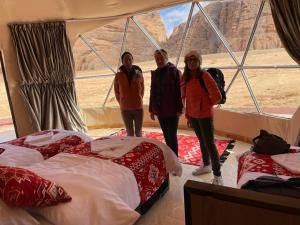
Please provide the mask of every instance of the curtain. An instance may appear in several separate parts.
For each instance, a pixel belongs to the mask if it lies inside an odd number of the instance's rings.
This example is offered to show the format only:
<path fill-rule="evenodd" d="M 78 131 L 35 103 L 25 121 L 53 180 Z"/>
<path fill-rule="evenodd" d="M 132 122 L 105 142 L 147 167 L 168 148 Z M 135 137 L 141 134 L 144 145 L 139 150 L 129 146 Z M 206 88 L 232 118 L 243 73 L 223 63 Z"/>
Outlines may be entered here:
<path fill-rule="evenodd" d="M 300 65 L 300 40 L 299 42 L 300 36 L 300 0 L 269 0 L 271 8 L 273 18 L 276 29 L 279 36 L 285 48 L 291 57 Z"/>
<path fill-rule="evenodd" d="M 61 129 L 81 131 L 86 131 L 86 126 L 81 118 L 79 109 L 77 103 L 74 80 L 74 61 L 70 44 L 66 32 L 66 27 L 65 22 L 48 22 L 46 23 L 20 24 L 10 24 L 9 26 L 16 51 L 19 68 L 21 75 L 21 80 L 20 88 L 25 104 L 25 106 L 29 113 L 34 131 L 50 129 Z"/>

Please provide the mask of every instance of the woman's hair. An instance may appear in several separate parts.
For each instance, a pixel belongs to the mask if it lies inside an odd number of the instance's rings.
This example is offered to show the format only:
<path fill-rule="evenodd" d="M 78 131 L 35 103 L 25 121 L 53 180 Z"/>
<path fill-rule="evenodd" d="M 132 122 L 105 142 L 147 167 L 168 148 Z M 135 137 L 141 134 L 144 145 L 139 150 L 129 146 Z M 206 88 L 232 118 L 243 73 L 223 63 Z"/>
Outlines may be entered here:
<path fill-rule="evenodd" d="M 186 64 L 184 68 L 183 78 L 185 82 L 189 81 L 191 78 L 191 71 Z M 196 73 L 196 77 L 199 78 L 200 78 L 203 72 L 203 70 L 199 67 L 198 69 L 197 67 Z"/>
<path fill-rule="evenodd" d="M 186 55 L 184 59 L 185 65 L 184 69 L 183 78 L 185 81 L 186 82 L 190 80 L 191 76 L 191 71 L 188 67 L 187 63 L 190 57 L 192 57 L 192 56 L 198 59 L 200 64 L 196 71 L 196 77 L 199 78 L 202 76 L 203 70 L 201 68 L 202 61 L 202 57 L 200 53 L 195 50 L 193 50 L 186 54 Z"/>
<path fill-rule="evenodd" d="M 133 59 L 133 57 L 131 53 L 127 51 L 126 51 L 121 55 L 121 56 L 122 63 L 124 58 L 126 55 L 130 55 Z"/>
<path fill-rule="evenodd" d="M 154 56 L 156 55 L 160 55 L 167 59 L 168 59 L 168 54 L 166 50 L 162 49 L 157 49 L 156 51 L 155 49 Z"/>

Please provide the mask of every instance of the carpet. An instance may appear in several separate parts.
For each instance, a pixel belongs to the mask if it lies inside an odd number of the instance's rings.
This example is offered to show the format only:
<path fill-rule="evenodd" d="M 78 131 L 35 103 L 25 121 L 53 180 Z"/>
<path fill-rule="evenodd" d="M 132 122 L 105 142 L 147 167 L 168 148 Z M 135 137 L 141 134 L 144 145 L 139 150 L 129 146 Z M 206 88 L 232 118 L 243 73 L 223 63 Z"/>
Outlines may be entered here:
<path fill-rule="evenodd" d="M 183 163 L 198 166 L 202 164 L 202 156 L 199 142 L 196 136 L 192 135 L 186 135 L 178 134 L 177 137 L 178 137 L 179 155 L 178 157 L 180 162 Z M 227 150 L 233 149 L 235 140 L 225 140 L 215 139 L 215 143 L 220 156 L 220 163 L 224 163 L 230 153 L 231 152 Z M 164 138 L 162 133 L 160 132 L 147 132 L 143 131 L 143 137 L 154 139 L 159 141 L 164 142 Z M 113 134 L 111 135 L 122 136 L 126 136 L 127 134 L 125 130 L 120 130 L 120 131 Z"/>

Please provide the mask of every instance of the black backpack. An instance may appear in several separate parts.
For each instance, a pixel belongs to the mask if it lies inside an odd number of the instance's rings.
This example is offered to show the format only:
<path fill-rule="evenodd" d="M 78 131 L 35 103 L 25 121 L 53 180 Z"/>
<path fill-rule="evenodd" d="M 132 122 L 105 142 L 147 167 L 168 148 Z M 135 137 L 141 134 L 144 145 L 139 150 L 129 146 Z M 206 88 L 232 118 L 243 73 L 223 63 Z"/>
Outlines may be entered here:
<path fill-rule="evenodd" d="M 222 97 L 219 103 L 217 104 L 224 104 L 226 101 L 225 83 L 224 75 L 220 69 L 214 68 L 208 68 L 207 71 L 212 77 L 215 81 L 217 85 L 222 96 Z M 206 87 L 205 89 L 207 90 Z"/>
<path fill-rule="evenodd" d="M 288 153 L 289 151 L 290 146 L 285 140 L 278 136 L 270 133 L 265 130 L 261 129 L 260 132 L 259 136 L 255 137 L 253 140 L 253 144 L 252 151 L 253 151 L 259 154 L 264 154 L 271 155 Z"/>

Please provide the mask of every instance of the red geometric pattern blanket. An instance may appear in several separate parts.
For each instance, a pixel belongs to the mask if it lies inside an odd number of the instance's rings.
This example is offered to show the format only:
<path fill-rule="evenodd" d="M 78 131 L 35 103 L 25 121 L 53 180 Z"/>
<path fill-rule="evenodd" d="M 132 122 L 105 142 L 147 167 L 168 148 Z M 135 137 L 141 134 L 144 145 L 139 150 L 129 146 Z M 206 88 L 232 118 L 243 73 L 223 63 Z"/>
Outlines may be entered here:
<path fill-rule="evenodd" d="M 178 158 L 181 163 L 189 164 L 198 166 L 202 164 L 202 156 L 200 148 L 200 146 L 198 138 L 194 135 L 181 135 L 177 134 L 178 142 L 178 148 L 179 154 Z M 220 156 L 220 162 L 223 163 L 227 158 L 230 152 L 226 151 L 227 150 L 234 147 L 233 146 L 234 140 L 221 140 L 215 139 L 215 142 L 218 152 Z M 162 142 L 165 143 L 164 137 L 162 133 L 160 132 L 143 132 L 143 137 L 157 140 Z M 113 134 L 113 135 L 118 136 L 127 136 L 126 130 L 122 130 L 118 132 Z"/>
<path fill-rule="evenodd" d="M 141 200 L 141 204 L 142 203 L 146 202 L 158 189 L 162 184 L 167 176 L 166 167 L 163 154 L 161 149 L 152 143 L 147 142 L 143 142 L 137 146 L 133 149 L 121 157 L 117 158 L 114 158 L 101 155 L 101 152 L 92 152 L 90 143 L 84 143 L 64 151 L 66 153 L 76 154 L 93 157 L 99 158 L 105 160 L 110 160 L 115 163 L 119 164 L 128 168 L 132 171 L 135 177 L 137 182 Z M 101 138 L 96 140 L 106 139 L 105 138 Z"/>
<path fill-rule="evenodd" d="M 296 174 L 291 172 L 274 161 L 272 159 L 270 155 L 260 154 L 258 154 L 252 151 L 248 151 L 238 158 L 238 174 L 237 181 L 238 183 L 240 179 L 245 173 L 250 172 L 256 172 L 265 173 L 273 175 L 300 176 L 300 174 Z M 300 152 L 300 150 L 293 149 L 289 149 L 289 153 L 295 153 Z"/>
<path fill-rule="evenodd" d="M 70 135 L 68 136 L 63 138 L 50 144 L 42 146 L 37 146 L 24 143 L 27 137 L 27 136 L 22 137 L 6 142 L 6 144 L 9 144 L 28 148 L 37 150 L 38 151 L 42 154 L 44 159 L 47 159 L 71 147 L 72 147 L 85 142 L 78 136 L 76 135 Z M 59 131 L 44 130 L 46 131 L 42 131 L 31 134 L 33 136 L 46 134 L 52 131 L 54 135 L 59 133 Z"/>

